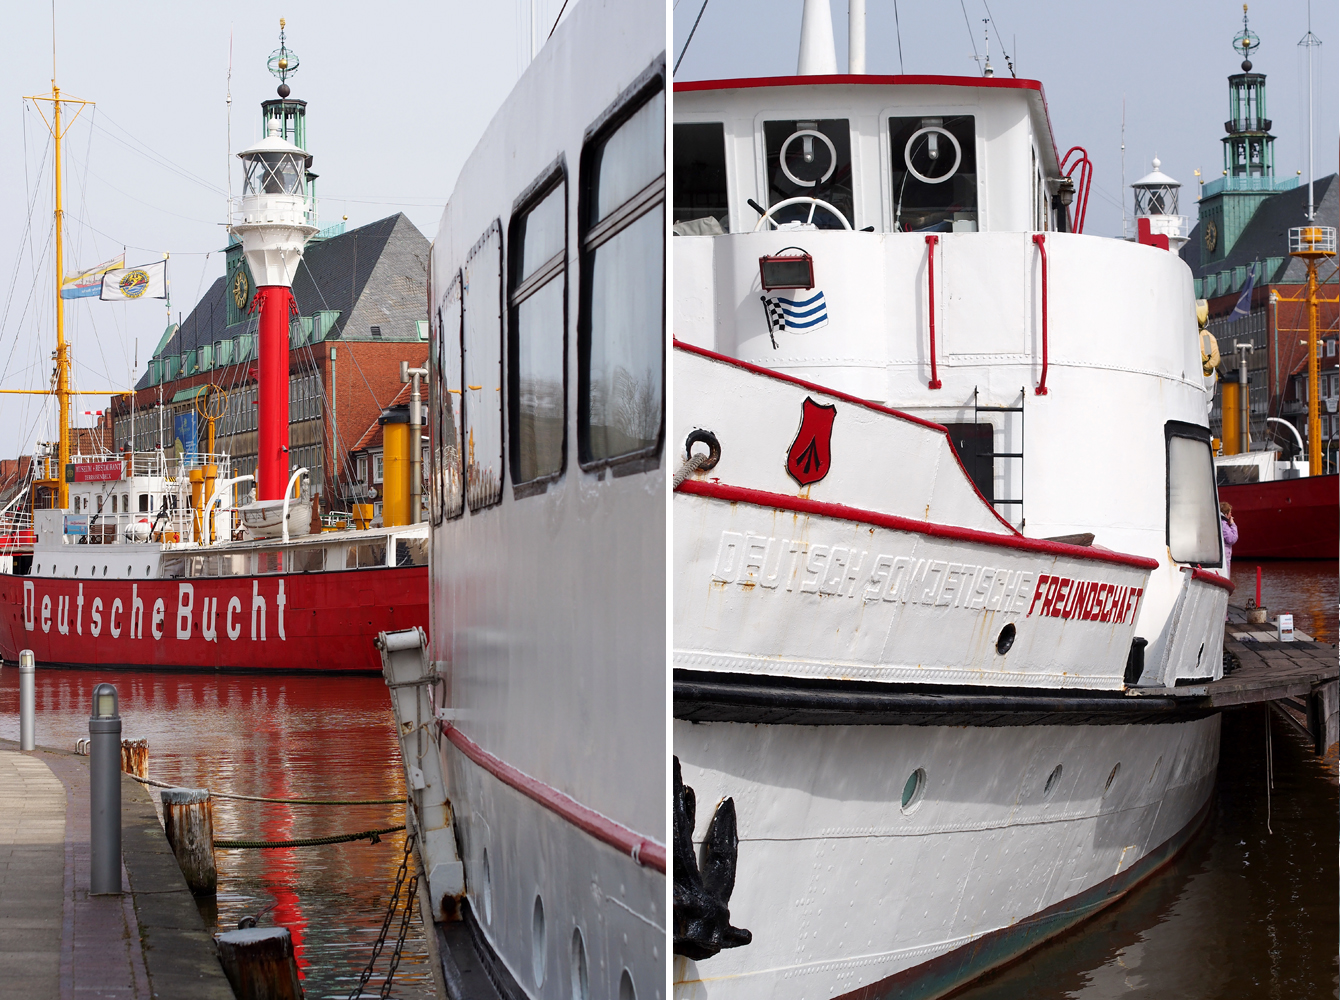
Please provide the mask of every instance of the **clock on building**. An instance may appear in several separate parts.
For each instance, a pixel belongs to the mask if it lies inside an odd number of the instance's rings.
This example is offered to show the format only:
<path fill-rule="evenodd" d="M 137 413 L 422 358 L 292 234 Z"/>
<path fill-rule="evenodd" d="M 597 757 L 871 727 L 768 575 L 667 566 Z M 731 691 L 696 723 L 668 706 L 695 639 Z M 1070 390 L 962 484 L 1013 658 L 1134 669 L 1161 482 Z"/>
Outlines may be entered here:
<path fill-rule="evenodd" d="M 240 310 L 245 309 L 249 301 L 249 283 L 244 268 L 239 268 L 236 272 L 232 284 L 232 294 L 235 306 Z"/>
<path fill-rule="evenodd" d="M 1216 225 L 1213 221 L 1207 221 L 1204 236 L 1204 243 L 1207 251 L 1213 253 L 1217 247 L 1218 239 L 1218 229 Z"/>

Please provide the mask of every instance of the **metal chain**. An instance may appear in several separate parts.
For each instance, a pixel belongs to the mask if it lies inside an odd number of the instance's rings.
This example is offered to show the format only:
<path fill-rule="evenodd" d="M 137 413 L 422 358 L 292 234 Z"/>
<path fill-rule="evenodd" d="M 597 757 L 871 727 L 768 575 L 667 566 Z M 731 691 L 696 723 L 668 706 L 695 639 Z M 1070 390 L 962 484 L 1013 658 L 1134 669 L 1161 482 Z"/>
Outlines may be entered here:
<path fill-rule="evenodd" d="M 418 884 L 418 873 L 412 876 L 408 885 L 406 903 L 403 913 L 396 943 L 394 947 L 386 978 L 380 990 L 380 1000 L 388 1000 L 392 986 L 394 976 L 398 968 L 411 920 L 412 911 L 416 896 Z"/>
<path fill-rule="evenodd" d="M 371 977 L 376 962 L 383 948 L 391 924 L 399 904 L 400 897 L 408 871 L 415 837 L 414 832 L 406 835 L 404 852 L 396 877 L 393 893 L 390 899 L 384 919 L 370 957 L 358 980 L 357 984 L 349 995 L 349 1000 L 359 1000 L 363 995 L 362 991 Z M 402 929 L 395 950 L 391 972 L 392 976 L 398 963 L 405 932 L 402 918 Z M 382 997 L 388 996 L 391 980 L 389 974 L 381 992 Z M 410 903 L 406 908 L 407 913 L 412 906 L 412 894 Z M 417 888 L 417 873 L 413 883 Z"/>

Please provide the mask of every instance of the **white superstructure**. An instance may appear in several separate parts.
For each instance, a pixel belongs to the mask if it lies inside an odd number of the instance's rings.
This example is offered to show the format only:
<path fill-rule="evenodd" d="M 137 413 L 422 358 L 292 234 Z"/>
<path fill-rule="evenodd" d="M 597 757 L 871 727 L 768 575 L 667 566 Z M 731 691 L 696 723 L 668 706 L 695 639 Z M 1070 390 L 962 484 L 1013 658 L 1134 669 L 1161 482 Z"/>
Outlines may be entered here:
<path fill-rule="evenodd" d="M 666 971 L 665 596 L 665 106 L 664 7 L 644 0 L 610 3 L 585 0 L 572 5 L 505 101 L 459 175 L 432 249 L 428 311 L 431 325 L 431 645 L 425 660 L 434 683 L 431 742 L 406 754 L 437 755 L 416 780 L 445 809 L 425 818 L 424 853 L 437 919 L 463 919 L 486 945 L 498 981 L 530 998 L 663 998 Z M 400 699 L 407 726 L 415 703 Z"/>
<path fill-rule="evenodd" d="M 1040 84 L 1009 78 L 823 76 L 691 83 L 676 87 L 672 258 L 676 465 L 712 447 L 716 463 L 687 472 L 674 501 L 674 745 L 684 788 L 678 788 L 676 851 L 697 864 L 675 913 L 675 996 L 685 998 L 940 996 L 1103 907 L 1172 856 L 1205 813 L 1218 759 L 1218 718 L 1180 711 L 1160 690 L 1220 678 L 1227 581 L 1219 576 L 1221 540 L 1190 273 L 1168 250 L 1072 232 L 1071 185 L 1055 145 Z"/>

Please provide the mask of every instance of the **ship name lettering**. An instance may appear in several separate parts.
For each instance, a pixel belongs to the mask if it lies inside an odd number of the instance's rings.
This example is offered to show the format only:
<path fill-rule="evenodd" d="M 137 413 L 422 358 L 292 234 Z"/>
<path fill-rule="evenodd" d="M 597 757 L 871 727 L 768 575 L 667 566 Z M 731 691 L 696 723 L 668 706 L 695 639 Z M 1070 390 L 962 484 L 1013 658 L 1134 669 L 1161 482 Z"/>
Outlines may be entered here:
<path fill-rule="evenodd" d="M 91 607 L 91 619 L 90 632 L 92 636 L 97 637 L 100 635 L 102 627 L 102 613 L 103 603 L 101 598 L 94 598 Z"/>
<path fill-rule="evenodd" d="M 69 635 L 69 630 L 70 618 L 69 614 L 70 606 L 70 599 L 68 595 L 58 596 L 57 629 L 58 633 L 62 635 Z"/>
<path fill-rule="evenodd" d="M 132 599 L 129 629 L 129 638 L 138 639 L 142 638 L 144 610 L 144 601 L 138 597 L 138 585 L 132 585 Z"/>
<path fill-rule="evenodd" d="M 82 583 L 78 584 L 76 626 L 76 633 L 82 635 L 82 610 L 85 602 Z"/>
<path fill-rule="evenodd" d="M 119 638 L 121 634 L 121 626 L 116 623 L 116 616 L 124 611 L 121 599 L 114 599 L 109 617 L 109 632 L 113 638 Z"/>
<path fill-rule="evenodd" d="M 192 619 L 191 615 L 194 605 L 194 585 L 189 583 L 178 583 L 178 601 L 176 617 L 176 636 L 178 640 L 189 639 L 192 631 Z"/>
<path fill-rule="evenodd" d="M 226 628 L 228 636 L 230 640 L 235 640 L 241 635 L 241 626 L 240 622 L 235 625 L 233 619 L 234 612 L 240 615 L 241 611 L 241 602 L 239 598 L 235 596 L 230 598 L 227 606 L 226 617 Z"/>
<path fill-rule="evenodd" d="M 1056 617 L 1065 620 L 1081 620 L 1117 624 L 1124 624 L 1134 620 L 1144 589 L 1093 580 L 1083 580 L 1040 574 L 1027 615 L 1032 616 L 1035 611 L 1041 617 Z"/>
<path fill-rule="evenodd" d="M 23 596 L 24 626 L 27 631 L 33 631 L 35 627 L 34 615 L 35 589 L 32 581 L 24 581 Z"/>
<path fill-rule="evenodd" d="M 163 625 L 166 616 L 165 607 L 165 602 L 160 597 L 154 601 L 152 612 L 151 634 L 155 640 L 161 640 L 163 635 Z"/>
<path fill-rule="evenodd" d="M 49 633 L 51 625 L 51 600 L 50 595 L 44 595 L 42 601 L 41 621 L 43 633 Z"/>
<path fill-rule="evenodd" d="M 202 600 L 201 617 L 201 633 L 204 640 L 208 642 L 217 642 L 217 631 L 216 627 L 217 621 L 218 599 L 206 597 Z"/>
<path fill-rule="evenodd" d="M 746 590 L 755 586 L 776 592 L 785 579 L 785 591 L 884 602 L 1010 613 L 1022 612 L 1028 604 L 1034 573 L 1001 567 L 947 562 L 787 538 L 723 530 L 710 580 L 714 585 L 735 584 Z M 277 603 L 281 639 L 283 635 L 284 597 L 282 580 Z"/>

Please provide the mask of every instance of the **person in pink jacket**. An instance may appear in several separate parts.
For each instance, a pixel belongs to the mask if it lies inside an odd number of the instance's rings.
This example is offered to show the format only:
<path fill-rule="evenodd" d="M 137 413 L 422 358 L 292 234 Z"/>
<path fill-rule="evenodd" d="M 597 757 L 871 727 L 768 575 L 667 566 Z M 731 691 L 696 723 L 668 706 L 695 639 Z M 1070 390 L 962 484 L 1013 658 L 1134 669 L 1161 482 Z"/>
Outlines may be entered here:
<path fill-rule="evenodd" d="M 1227 578 L 1230 574 L 1230 568 L 1233 545 L 1238 541 L 1239 531 L 1233 518 L 1231 504 L 1222 501 L 1220 505 L 1223 545 L 1223 576 Z"/>

